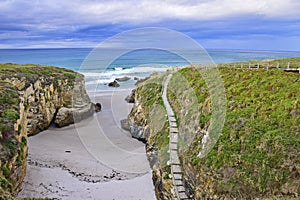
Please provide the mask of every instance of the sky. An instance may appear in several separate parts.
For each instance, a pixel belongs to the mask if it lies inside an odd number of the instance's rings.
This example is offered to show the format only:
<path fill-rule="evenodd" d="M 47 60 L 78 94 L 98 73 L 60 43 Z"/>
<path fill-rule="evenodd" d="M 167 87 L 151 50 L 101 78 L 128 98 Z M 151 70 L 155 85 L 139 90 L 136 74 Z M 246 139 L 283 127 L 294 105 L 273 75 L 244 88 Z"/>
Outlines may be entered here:
<path fill-rule="evenodd" d="M 296 51 L 300 51 L 300 0 L 294 0 L 118 0 L 107 1 L 96 0 L 0 0 L 0 49 L 13 48 L 76 48 L 93 47 L 115 35 L 132 29 L 148 27 L 159 27 L 174 30 L 187 35 L 207 49 L 234 49 L 257 50 Z"/>

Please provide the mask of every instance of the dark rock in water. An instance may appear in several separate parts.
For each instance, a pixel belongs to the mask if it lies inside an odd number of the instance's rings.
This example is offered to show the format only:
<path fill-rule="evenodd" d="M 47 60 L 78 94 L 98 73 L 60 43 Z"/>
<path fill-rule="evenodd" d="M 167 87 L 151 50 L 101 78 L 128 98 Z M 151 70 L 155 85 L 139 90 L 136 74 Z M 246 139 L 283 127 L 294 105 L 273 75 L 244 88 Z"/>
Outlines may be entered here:
<path fill-rule="evenodd" d="M 121 78 L 116 78 L 115 80 L 120 82 L 123 81 L 127 81 L 131 79 L 132 78 L 126 76 Z"/>
<path fill-rule="evenodd" d="M 135 103 L 135 91 L 137 90 L 133 89 L 130 95 L 129 95 L 124 99 L 129 103 Z"/>
<path fill-rule="evenodd" d="M 136 81 L 140 79 L 138 77 L 134 77 L 134 81 L 135 79 Z"/>
<path fill-rule="evenodd" d="M 95 112 L 100 112 L 102 107 L 100 103 L 96 103 L 95 106 Z"/>
<path fill-rule="evenodd" d="M 125 131 L 130 131 L 130 124 L 128 119 L 124 119 L 120 121 L 122 129 L 127 130 Z"/>
<path fill-rule="evenodd" d="M 120 86 L 118 82 L 116 80 L 114 81 L 109 83 L 108 86 L 111 87 L 119 87 Z"/>

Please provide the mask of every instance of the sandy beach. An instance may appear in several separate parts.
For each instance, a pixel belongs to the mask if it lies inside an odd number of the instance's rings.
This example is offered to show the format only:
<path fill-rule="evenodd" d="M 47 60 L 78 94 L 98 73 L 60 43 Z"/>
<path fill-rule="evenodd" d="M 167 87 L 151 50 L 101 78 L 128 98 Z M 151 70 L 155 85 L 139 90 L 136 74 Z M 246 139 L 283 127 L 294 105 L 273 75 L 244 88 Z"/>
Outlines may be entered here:
<path fill-rule="evenodd" d="M 102 111 L 87 119 L 79 123 L 62 128 L 51 127 L 35 136 L 29 138 L 28 143 L 29 146 L 27 171 L 23 186 L 18 196 L 19 198 L 30 197 L 46 197 L 62 199 L 95 199 L 99 200 L 122 199 L 135 199 L 151 200 L 155 199 L 154 187 L 152 181 L 152 174 L 146 157 L 144 144 L 132 138 L 129 133 L 121 129 L 120 124 L 120 120 L 126 118 L 132 107 L 124 99 L 131 91 L 117 91 L 97 94 L 97 96 L 92 95 L 92 101 L 102 103 Z"/>

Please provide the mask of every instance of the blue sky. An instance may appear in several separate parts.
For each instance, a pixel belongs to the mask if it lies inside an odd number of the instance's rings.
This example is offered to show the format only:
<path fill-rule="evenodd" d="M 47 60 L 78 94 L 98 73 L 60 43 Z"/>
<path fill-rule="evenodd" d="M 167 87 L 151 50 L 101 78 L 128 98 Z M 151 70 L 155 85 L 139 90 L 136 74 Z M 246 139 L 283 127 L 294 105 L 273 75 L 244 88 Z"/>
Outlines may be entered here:
<path fill-rule="evenodd" d="M 192 1 L 182 0 L 126 0 L 120 1 L 72 0 L 0 0 L 0 48 L 49 48 L 72 47 L 93 47 L 108 38 L 127 30 L 146 27 L 162 27 L 182 32 L 195 40 L 205 48 L 222 49 L 280 50 L 289 51 L 300 51 L 300 0 L 196 0 Z"/>

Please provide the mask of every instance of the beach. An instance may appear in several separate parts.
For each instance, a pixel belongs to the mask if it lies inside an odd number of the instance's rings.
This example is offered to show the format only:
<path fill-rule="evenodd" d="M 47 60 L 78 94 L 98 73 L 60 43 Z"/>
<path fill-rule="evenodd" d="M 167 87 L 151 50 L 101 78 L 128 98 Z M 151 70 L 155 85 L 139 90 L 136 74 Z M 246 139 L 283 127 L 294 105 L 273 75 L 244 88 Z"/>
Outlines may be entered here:
<path fill-rule="evenodd" d="M 155 199 L 154 187 L 152 181 L 152 173 L 146 156 L 144 144 L 132 138 L 130 133 L 121 129 L 120 120 L 127 118 L 132 106 L 123 99 L 130 93 L 130 90 L 100 93 L 94 95 L 90 94 L 92 101 L 101 103 L 102 107 L 102 111 L 87 119 L 75 124 L 62 128 L 50 127 L 49 129 L 29 138 L 28 141 L 29 152 L 28 150 L 27 170 L 22 189 L 18 195 L 18 198 L 31 197 L 45 197 L 63 199 L 138 199 L 143 199 L 150 200 Z"/>

